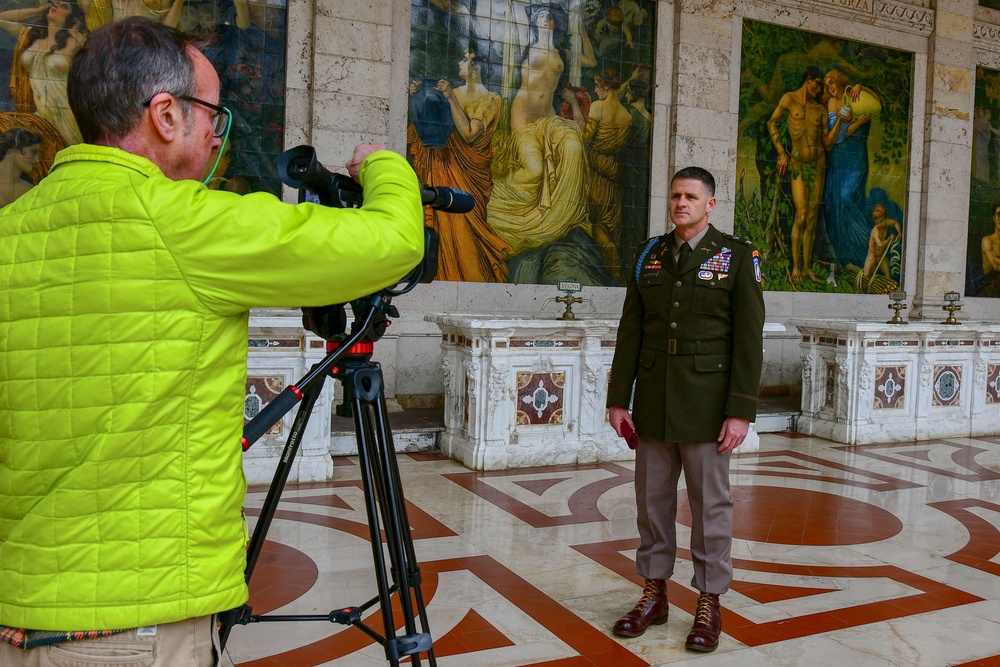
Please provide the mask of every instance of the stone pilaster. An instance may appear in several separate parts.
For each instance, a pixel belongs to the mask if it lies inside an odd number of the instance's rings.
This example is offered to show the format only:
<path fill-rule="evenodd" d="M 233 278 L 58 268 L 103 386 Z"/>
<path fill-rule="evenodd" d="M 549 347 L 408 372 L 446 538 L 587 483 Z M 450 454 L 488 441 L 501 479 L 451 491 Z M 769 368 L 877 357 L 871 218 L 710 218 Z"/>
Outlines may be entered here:
<path fill-rule="evenodd" d="M 923 218 L 920 230 L 917 270 L 910 319 L 939 318 L 944 293 L 952 290 L 964 293 L 963 281 L 968 230 L 967 214 L 970 191 L 969 171 L 972 138 L 969 130 L 973 109 L 974 68 L 973 25 L 976 2 L 972 0 L 939 0 L 936 7 L 935 31 L 929 38 L 921 199 Z"/>
<path fill-rule="evenodd" d="M 670 174 L 680 168 L 693 165 L 708 169 L 716 178 L 718 207 L 712 217 L 712 223 L 726 231 L 732 231 L 736 154 L 735 134 L 738 123 L 738 109 L 732 105 L 731 82 L 734 55 L 733 38 L 735 6 L 731 0 L 677 0 L 674 6 L 674 26 L 673 61 L 675 66 L 672 113 L 673 123 L 669 145 L 668 170 Z"/>

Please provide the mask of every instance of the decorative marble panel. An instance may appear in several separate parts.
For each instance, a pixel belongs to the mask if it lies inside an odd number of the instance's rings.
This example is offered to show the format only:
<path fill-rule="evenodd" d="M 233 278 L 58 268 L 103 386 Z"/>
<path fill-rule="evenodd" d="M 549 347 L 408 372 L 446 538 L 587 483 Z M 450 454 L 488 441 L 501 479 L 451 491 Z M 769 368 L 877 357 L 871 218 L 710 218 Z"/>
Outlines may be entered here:
<path fill-rule="evenodd" d="M 304 338 L 301 335 L 296 337 L 276 338 L 250 338 L 248 341 L 248 347 L 253 348 L 263 348 L 289 350 L 290 349 L 303 349 Z"/>
<path fill-rule="evenodd" d="M 873 409 L 905 409 L 905 384 L 906 366 L 875 366 L 875 383 Z"/>
<path fill-rule="evenodd" d="M 543 373 L 517 372 L 517 425 L 563 425 L 563 412 L 565 377 L 565 372 L 549 372 Z"/>
<path fill-rule="evenodd" d="M 934 365 L 932 405 L 937 406 L 946 406 L 959 405 L 961 396 L 961 383 L 962 367 L 953 365 Z"/>
<path fill-rule="evenodd" d="M 245 425 L 252 419 L 279 394 L 284 390 L 286 382 L 285 376 L 247 376 L 246 393 L 244 403 L 244 419 Z M 264 435 L 283 435 L 283 420 L 278 420 Z"/>
<path fill-rule="evenodd" d="M 824 407 L 833 407 L 835 403 L 835 399 L 837 382 L 837 363 L 826 362 L 826 367 L 824 391 Z"/>
<path fill-rule="evenodd" d="M 580 343 L 579 339 L 573 340 L 535 339 L 522 339 L 512 338 L 510 341 L 510 348 L 543 348 L 579 349 Z"/>
<path fill-rule="evenodd" d="M 987 373 L 986 404 L 1000 404 L 1000 364 L 989 364 Z"/>

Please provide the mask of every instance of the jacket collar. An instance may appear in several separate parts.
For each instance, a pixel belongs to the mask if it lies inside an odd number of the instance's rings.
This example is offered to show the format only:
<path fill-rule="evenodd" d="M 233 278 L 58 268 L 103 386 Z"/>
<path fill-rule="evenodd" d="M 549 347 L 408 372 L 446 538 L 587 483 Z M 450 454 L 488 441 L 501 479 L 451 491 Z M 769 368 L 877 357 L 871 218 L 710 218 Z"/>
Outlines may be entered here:
<path fill-rule="evenodd" d="M 709 224 L 706 233 L 694 248 L 691 256 L 683 270 L 678 269 L 673 261 L 667 264 L 674 276 L 678 276 L 696 270 L 706 261 L 722 250 L 724 237 L 713 225 Z M 667 252 L 671 253 L 671 258 L 674 250 L 674 233 L 667 234 Z"/>
<path fill-rule="evenodd" d="M 59 151 L 56 155 L 52 166 L 53 170 L 61 165 L 76 162 L 100 162 L 116 164 L 139 172 L 148 177 L 163 176 L 162 171 L 152 162 L 146 158 L 117 148 L 112 147 L 81 143 L 70 146 Z"/>

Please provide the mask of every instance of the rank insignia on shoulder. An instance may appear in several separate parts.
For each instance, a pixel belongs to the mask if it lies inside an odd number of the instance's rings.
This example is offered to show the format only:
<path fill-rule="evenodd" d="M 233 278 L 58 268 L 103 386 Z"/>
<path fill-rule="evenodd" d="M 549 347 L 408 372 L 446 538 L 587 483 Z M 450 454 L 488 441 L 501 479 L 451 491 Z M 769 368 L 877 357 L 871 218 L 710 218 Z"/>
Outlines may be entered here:
<path fill-rule="evenodd" d="M 759 254 L 755 251 L 752 256 L 752 260 L 754 273 L 755 278 L 758 283 L 762 283 L 762 274 Z"/>
<path fill-rule="evenodd" d="M 701 270 L 698 274 L 698 278 L 702 280 L 709 280 L 713 279 L 714 275 L 712 271 L 706 270 Z"/>
<path fill-rule="evenodd" d="M 723 236 L 727 238 L 740 243 L 747 246 L 751 246 L 752 242 L 749 238 L 745 238 L 737 235 L 723 232 Z"/>

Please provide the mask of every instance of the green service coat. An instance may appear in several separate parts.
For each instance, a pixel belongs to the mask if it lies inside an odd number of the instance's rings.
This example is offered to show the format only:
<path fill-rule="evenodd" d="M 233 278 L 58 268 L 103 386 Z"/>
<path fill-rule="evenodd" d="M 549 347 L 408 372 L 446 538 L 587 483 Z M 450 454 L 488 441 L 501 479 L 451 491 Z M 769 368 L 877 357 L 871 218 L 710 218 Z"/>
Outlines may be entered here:
<path fill-rule="evenodd" d="M 710 225 L 708 231 L 680 270 L 673 259 L 673 233 L 660 237 L 638 267 L 629 275 L 610 379 L 607 406 L 629 407 L 635 385 L 632 411 L 637 433 L 642 437 L 671 442 L 704 442 L 716 440 L 727 415 L 754 421 L 762 363 L 762 332 L 765 315 L 760 276 L 759 253 L 748 240 L 720 232 Z"/>
<path fill-rule="evenodd" d="M 108 630 L 167 623 L 227 610 L 245 602 L 246 529 L 241 515 L 245 492 L 241 447 L 250 307 L 316 306 L 344 302 L 396 283 L 423 255 L 423 215 L 417 178 L 403 157 L 385 150 L 370 155 L 360 167 L 366 205 L 358 209 L 334 209 L 308 203 L 289 205 L 264 192 L 245 196 L 209 190 L 196 181 L 171 181 L 150 160 L 113 148 L 80 144 L 60 151 L 47 178 L 0 212 L 0 514 L 0 625 L 39 630 Z"/>

